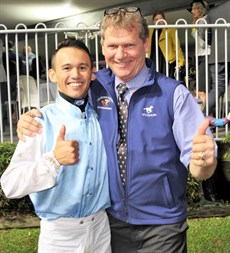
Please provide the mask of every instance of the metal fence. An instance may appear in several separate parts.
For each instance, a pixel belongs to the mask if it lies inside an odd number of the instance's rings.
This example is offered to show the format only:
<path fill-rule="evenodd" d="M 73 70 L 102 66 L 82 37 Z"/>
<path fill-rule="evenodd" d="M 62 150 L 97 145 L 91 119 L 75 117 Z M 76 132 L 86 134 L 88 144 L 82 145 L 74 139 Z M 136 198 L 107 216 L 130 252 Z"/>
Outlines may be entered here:
<path fill-rule="evenodd" d="M 74 37 L 83 40 L 90 50 L 95 60 L 95 66 L 97 70 L 106 67 L 101 50 L 100 40 L 99 23 L 89 27 L 80 22 L 75 28 L 66 27 L 64 23 L 57 23 L 54 28 L 48 28 L 44 23 L 39 23 L 32 29 L 27 27 L 23 24 L 18 24 L 14 29 L 10 30 L 2 24 L 0 24 L 0 55 L 0 65 L 2 65 L 2 51 L 6 59 L 5 70 L 6 76 L 5 81 L 2 72 L 0 72 L 0 142 L 7 141 L 13 142 L 17 140 L 16 131 L 16 123 L 21 114 L 26 110 L 36 107 L 40 107 L 53 102 L 52 85 L 49 80 L 48 75 L 48 70 L 50 66 L 50 60 L 52 52 L 56 49 L 59 42 L 65 38 L 70 37 Z M 225 93 L 220 97 L 218 93 L 218 76 L 216 76 L 215 84 L 216 88 L 215 115 L 216 118 L 222 118 L 229 114 L 229 103 L 230 99 L 229 86 L 229 68 L 228 64 L 230 60 L 227 58 L 228 46 L 228 36 L 230 24 L 223 19 L 217 20 L 215 24 L 202 24 L 189 25 L 184 19 L 179 19 L 175 24 L 155 25 L 150 25 L 149 28 L 158 30 L 166 27 L 166 38 L 165 43 L 168 44 L 168 29 L 174 28 L 176 30 L 175 35 L 176 46 L 179 40 L 185 59 L 185 71 L 183 80 L 188 89 L 198 98 L 199 85 L 198 80 L 199 67 L 197 54 L 198 42 L 197 32 L 195 34 L 195 39 L 191 37 L 191 32 L 194 27 L 198 31 L 199 28 L 204 28 L 205 32 L 205 47 L 208 48 L 207 39 L 207 33 L 209 28 L 213 29 L 212 39 L 215 40 L 216 48 L 218 44 L 218 37 L 220 28 L 225 31 L 223 36 L 225 57 Z M 30 83 L 31 70 L 30 69 L 28 52 L 23 56 L 23 48 L 31 46 L 35 55 L 35 80 L 37 91 L 37 99 L 38 103 L 35 107 L 32 102 L 32 87 Z M 16 58 L 14 63 L 15 73 L 14 80 L 16 84 L 16 99 L 12 95 L 12 81 L 9 48 L 9 41 L 13 41 Z M 221 128 L 216 128 L 215 135 L 215 139 L 220 139 L 229 133 L 228 124 Z M 24 58 L 23 68 L 23 75 L 26 82 L 27 89 L 23 86 L 20 69 L 20 63 L 22 58 Z M 158 58 L 159 52 L 158 47 L 156 47 L 156 69 L 158 70 Z M 205 55 L 205 68 L 209 69 L 208 59 L 208 55 Z M 206 103 L 208 103 L 208 92 L 209 88 L 207 80 L 206 87 Z M 218 53 L 215 52 L 216 72 L 218 67 Z M 178 45 L 176 48 L 176 66 L 178 66 Z M 180 73 L 176 67 L 175 79 L 179 79 Z M 23 96 L 27 96 L 27 106 L 23 105 Z M 210 78 L 207 70 L 205 80 Z M 209 115 L 207 107 L 204 115 Z M 166 62 L 167 59 L 170 52 L 166 52 Z M 168 75 L 168 68 L 166 64 L 166 71 Z"/>

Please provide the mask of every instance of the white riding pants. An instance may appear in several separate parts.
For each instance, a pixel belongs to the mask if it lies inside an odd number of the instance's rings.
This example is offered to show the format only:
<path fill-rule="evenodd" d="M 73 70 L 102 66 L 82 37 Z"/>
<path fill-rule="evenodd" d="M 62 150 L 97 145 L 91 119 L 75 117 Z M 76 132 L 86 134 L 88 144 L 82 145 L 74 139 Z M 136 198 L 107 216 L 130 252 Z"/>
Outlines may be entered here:
<path fill-rule="evenodd" d="M 110 239 L 110 229 L 107 215 L 105 211 L 102 211 L 90 216 L 82 218 L 60 218 L 56 220 L 49 221 L 41 220 L 40 225 L 40 233 L 38 247 L 38 253 L 111 253 Z"/>

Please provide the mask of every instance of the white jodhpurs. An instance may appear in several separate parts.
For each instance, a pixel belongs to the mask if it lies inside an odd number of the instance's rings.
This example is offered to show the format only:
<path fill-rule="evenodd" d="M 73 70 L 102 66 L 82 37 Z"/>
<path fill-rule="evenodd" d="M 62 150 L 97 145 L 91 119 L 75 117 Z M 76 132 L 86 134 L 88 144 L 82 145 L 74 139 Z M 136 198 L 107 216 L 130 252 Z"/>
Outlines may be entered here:
<path fill-rule="evenodd" d="M 49 221 L 41 220 L 40 225 L 40 232 L 38 249 L 38 253 L 111 253 L 110 238 L 110 229 L 107 215 L 105 211 L 102 211 L 90 216 L 82 218 L 60 218 L 56 220 Z"/>

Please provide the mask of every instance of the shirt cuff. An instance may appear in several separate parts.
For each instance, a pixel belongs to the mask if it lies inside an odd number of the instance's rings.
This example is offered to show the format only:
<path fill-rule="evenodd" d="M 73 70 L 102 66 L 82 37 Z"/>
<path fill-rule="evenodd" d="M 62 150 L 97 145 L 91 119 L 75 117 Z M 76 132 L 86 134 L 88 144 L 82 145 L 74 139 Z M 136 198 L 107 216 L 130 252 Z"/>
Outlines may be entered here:
<path fill-rule="evenodd" d="M 51 152 L 48 152 L 44 154 L 43 155 L 43 156 L 48 163 L 50 163 L 51 167 L 54 167 L 57 173 L 58 173 L 61 167 L 61 165 L 55 157 L 53 151 L 49 151 Z"/>

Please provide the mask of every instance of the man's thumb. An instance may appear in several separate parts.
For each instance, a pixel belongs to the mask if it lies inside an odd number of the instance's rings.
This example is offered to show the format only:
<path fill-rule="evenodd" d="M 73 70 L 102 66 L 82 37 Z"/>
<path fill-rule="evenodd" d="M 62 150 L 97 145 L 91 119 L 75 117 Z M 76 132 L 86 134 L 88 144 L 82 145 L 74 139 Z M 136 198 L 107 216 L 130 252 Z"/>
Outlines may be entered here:
<path fill-rule="evenodd" d="M 207 119 L 205 119 L 200 125 L 198 128 L 197 133 L 197 135 L 205 135 L 206 133 L 206 131 L 209 126 L 209 120 Z"/>
<path fill-rule="evenodd" d="M 61 130 L 60 128 L 59 134 L 57 140 L 61 141 L 59 140 L 65 140 L 65 137 L 66 129 L 65 125 L 62 125 Z"/>

